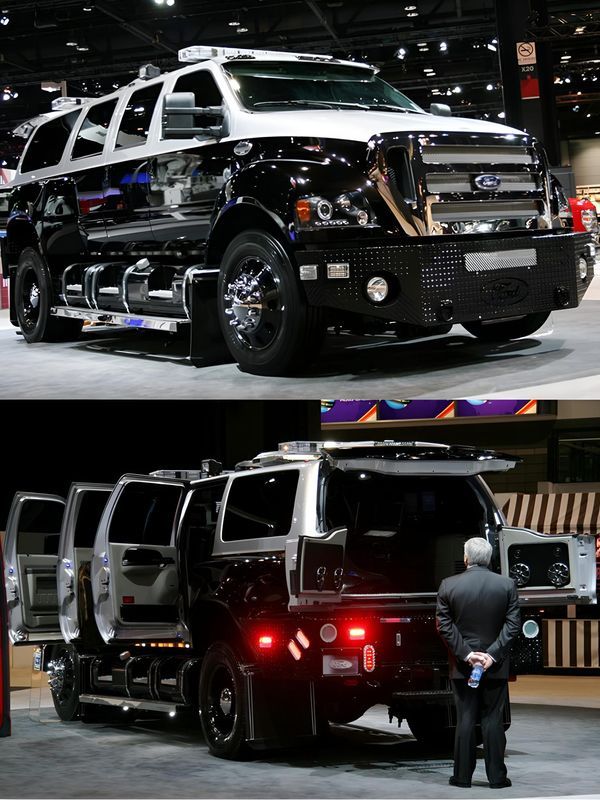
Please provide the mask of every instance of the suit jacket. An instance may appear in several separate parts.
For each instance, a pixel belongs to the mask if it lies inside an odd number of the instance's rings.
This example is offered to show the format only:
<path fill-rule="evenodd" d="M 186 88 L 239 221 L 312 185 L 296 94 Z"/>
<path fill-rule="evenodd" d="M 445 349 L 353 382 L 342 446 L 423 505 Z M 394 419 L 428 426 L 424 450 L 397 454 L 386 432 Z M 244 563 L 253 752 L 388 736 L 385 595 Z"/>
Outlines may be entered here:
<path fill-rule="evenodd" d="M 465 660 L 471 651 L 487 652 L 496 661 L 488 670 L 489 677 L 509 679 L 509 663 L 508 656 L 510 644 L 520 631 L 520 615 L 516 585 L 513 580 L 492 572 L 486 567 L 474 565 L 462 573 L 443 580 L 438 591 L 436 618 L 437 629 L 449 649 L 450 659 L 450 678 L 468 677 L 471 667 Z"/>

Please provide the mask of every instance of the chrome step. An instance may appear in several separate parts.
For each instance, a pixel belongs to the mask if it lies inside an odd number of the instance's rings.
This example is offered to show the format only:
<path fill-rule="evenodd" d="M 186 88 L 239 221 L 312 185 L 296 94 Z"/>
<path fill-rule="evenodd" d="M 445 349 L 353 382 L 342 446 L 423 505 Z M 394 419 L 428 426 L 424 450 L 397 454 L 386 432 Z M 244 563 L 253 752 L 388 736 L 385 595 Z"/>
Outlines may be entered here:
<path fill-rule="evenodd" d="M 51 316 L 87 320 L 91 322 L 122 326 L 141 329 L 159 330 L 165 332 L 176 333 L 183 326 L 189 325 L 189 318 L 173 318 L 148 315 L 137 315 L 128 313 L 81 308 L 60 306 L 51 308 Z"/>
<path fill-rule="evenodd" d="M 81 694 L 79 698 L 81 703 L 117 707 L 125 709 L 134 709 L 163 712 L 175 715 L 178 706 L 171 702 L 124 697 L 120 697 L 90 694 Z"/>

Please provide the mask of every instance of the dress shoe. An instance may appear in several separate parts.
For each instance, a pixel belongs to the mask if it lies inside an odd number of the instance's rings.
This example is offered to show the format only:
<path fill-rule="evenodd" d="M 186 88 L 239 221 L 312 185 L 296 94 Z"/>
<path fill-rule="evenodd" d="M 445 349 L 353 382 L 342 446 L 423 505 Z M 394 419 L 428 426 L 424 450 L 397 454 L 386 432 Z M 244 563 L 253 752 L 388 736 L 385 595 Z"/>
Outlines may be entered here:
<path fill-rule="evenodd" d="M 512 786 L 512 783 L 510 779 L 506 778 L 504 780 L 498 783 L 490 783 L 489 786 L 494 789 L 507 788 Z"/>
<path fill-rule="evenodd" d="M 457 779 L 453 776 L 452 775 L 449 779 L 449 784 L 456 787 L 471 788 L 471 782 L 462 782 Z"/>

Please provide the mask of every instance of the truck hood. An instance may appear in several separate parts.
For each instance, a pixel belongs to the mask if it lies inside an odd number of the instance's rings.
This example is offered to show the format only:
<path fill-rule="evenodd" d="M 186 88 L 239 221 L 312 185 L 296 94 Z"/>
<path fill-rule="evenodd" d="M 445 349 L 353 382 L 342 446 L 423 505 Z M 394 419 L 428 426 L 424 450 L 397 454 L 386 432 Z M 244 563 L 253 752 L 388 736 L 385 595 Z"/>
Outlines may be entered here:
<path fill-rule="evenodd" d="M 326 109 L 320 110 L 307 108 L 288 111 L 245 113 L 233 118 L 230 138 L 277 137 L 314 137 L 367 142 L 376 134 L 409 132 L 416 133 L 441 133 L 492 134 L 508 136 L 525 136 L 524 132 L 497 123 L 461 118 L 444 117 L 428 114 L 367 111 L 350 109 Z"/>

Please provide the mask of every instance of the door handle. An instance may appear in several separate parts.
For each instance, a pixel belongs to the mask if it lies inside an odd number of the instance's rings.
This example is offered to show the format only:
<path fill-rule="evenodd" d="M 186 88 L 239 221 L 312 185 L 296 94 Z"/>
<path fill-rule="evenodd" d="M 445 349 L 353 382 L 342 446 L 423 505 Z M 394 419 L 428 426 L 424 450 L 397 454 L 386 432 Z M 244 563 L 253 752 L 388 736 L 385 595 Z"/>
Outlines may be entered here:
<path fill-rule="evenodd" d="M 343 576 L 344 570 L 340 566 L 334 570 L 334 587 L 336 590 L 340 590 L 342 585 Z"/>
<path fill-rule="evenodd" d="M 324 587 L 325 580 L 327 569 L 325 566 L 319 566 L 316 571 L 316 585 L 318 591 L 322 591 Z"/>

